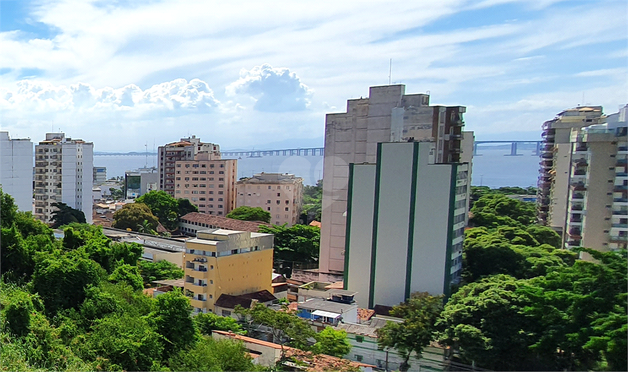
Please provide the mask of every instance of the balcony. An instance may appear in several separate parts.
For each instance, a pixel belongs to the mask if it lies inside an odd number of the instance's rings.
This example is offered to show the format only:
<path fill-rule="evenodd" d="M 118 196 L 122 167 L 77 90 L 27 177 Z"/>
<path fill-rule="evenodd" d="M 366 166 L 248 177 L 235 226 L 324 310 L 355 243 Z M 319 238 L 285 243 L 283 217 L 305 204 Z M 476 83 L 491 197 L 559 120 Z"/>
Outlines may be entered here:
<path fill-rule="evenodd" d="M 584 152 L 588 151 L 588 147 L 587 145 L 582 143 L 578 143 L 575 148 L 575 151 L 578 152 Z"/>
<path fill-rule="evenodd" d="M 617 203 L 628 203 L 628 198 L 614 198 L 613 201 Z"/>
<path fill-rule="evenodd" d="M 463 126 L 464 124 L 464 122 L 460 119 L 455 119 L 457 120 L 452 120 L 450 123 L 451 126 Z"/>
<path fill-rule="evenodd" d="M 574 193 L 571 198 L 574 200 L 584 200 L 584 194 L 580 193 Z"/>
<path fill-rule="evenodd" d="M 616 165 L 619 166 L 628 164 L 628 160 L 626 159 L 617 159 Z"/>
<path fill-rule="evenodd" d="M 586 184 L 583 182 L 573 182 L 572 181 L 571 186 L 574 190 L 580 191 L 582 191 L 586 190 Z"/>
<path fill-rule="evenodd" d="M 626 243 L 627 240 L 628 242 L 628 234 L 621 234 L 621 233 L 618 235 L 610 235 L 610 242 L 617 243 Z"/>
<path fill-rule="evenodd" d="M 617 192 L 627 191 L 628 190 L 628 186 L 624 185 L 614 185 L 614 191 Z"/>
<path fill-rule="evenodd" d="M 628 223 L 613 223 L 612 226 L 613 228 L 628 229 Z"/>
<path fill-rule="evenodd" d="M 612 215 L 620 216 L 624 216 L 628 215 L 628 210 L 613 210 L 612 213 Z"/>
<path fill-rule="evenodd" d="M 576 239 L 581 237 L 582 235 L 582 230 L 581 230 L 578 228 L 574 228 L 570 230 L 569 231 L 569 236 Z"/>
<path fill-rule="evenodd" d="M 588 164 L 588 160 L 583 158 L 573 159 L 573 163 L 580 166 L 587 166 Z"/>
<path fill-rule="evenodd" d="M 570 240 L 566 242 L 569 247 L 577 247 L 581 245 L 581 241 L 579 240 Z"/>

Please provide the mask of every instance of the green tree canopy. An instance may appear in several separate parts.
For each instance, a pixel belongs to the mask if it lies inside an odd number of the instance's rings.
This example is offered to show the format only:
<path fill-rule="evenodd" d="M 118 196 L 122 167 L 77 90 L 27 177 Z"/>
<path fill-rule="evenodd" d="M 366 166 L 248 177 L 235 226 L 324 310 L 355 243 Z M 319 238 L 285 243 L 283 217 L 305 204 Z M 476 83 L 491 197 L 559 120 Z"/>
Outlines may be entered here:
<path fill-rule="evenodd" d="M 117 266 L 110 276 L 109 274 L 108 280 L 113 283 L 125 282 L 126 283 L 136 290 L 142 290 L 144 287 L 142 278 L 138 269 L 136 266 L 132 266 L 128 264 L 124 264 Z"/>
<path fill-rule="evenodd" d="M 193 204 L 187 199 L 179 198 L 181 199 L 177 199 L 178 205 L 178 213 L 179 217 L 183 216 L 189 213 L 196 212 L 198 212 L 198 208 L 197 206 Z"/>
<path fill-rule="evenodd" d="M 52 227 L 55 228 L 72 223 L 86 223 L 86 219 L 84 213 L 80 210 L 71 207 L 64 203 L 60 202 L 56 202 L 51 204 L 52 207 L 56 208 L 52 215 L 51 222 L 52 220 Z"/>
<path fill-rule="evenodd" d="M 168 230 L 174 230 L 178 227 L 179 207 L 179 202 L 174 198 L 164 191 L 160 190 L 153 190 L 143 195 L 136 199 L 136 203 L 144 204 L 149 207 L 153 215 L 157 217 L 160 223 Z"/>
<path fill-rule="evenodd" d="M 322 205 L 322 201 L 323 185 L 322 180 L 318 180 L 315 186 L 304 186 L 303 191 L 301 215 L 301 218 L 306 225 L 315 220 L 317 221 L 321 221 Z"/>
<path fill-rule="evenodd" d="M 220 316 L 213 313 L 198 313 L 193 319 L 196 327 L 202 334 L 211 336 L 213 330 L 226 331 L 238 334 L 246 334 L 241 325 L 233 318 Z"/>
<path fill-rule="evenodd" d="M 168 261 L 163 260 L 158 262 L 138 261 L 137 265 L 144 283 L 146 287 L 156 280 L 179 279 L 184 276 L 184 270 L 180 268 L 176 265 Z"/>
<path fill-rule="evenodd" d="M 115 212 L 113 216 L 114 220 L 113 227 L 120 229 L 130 229 L 134 231 L 141 231 L 147 233 L 152 233 L 156 230 L 159 223 L 158 219 L 151 211 L 149 207 L 144 204 L 136 202 L 124 205 L 122 208 Z"/>
<path fill-rule="evenodd" d="M 376 330 L 378 337 L 378 347 L 382 349 L 385 348 L 394 348 L 404 360 L 400 368 L 403 372 L 409 369 L 409 359 L 413 353 L 418 360 L 424 349 L 436 336 L 436 329 L 435 324 L 442 310 L 443 304 L 443 296 L 432 296 L 425 292 L 412 293 L 411 298 L 404 303 L 394 307 L 390 313 L 393 317 L 398 317 L 404 320 L 400 323 L 389 321 L 384 327 Z"/>
<path fill-rule="evenodd" d="M 508 226 L 519 227 L 531 225 L 536 222 L 536 207 L 535 203 L 523 202 L 508 197 L 501 194 L 496 194 L 490 193 L 483 196 L 476 201 L 471 209 L 473 216 L 469 221 L 470 225 L 477 226 L 482 226 L 490 228 L 496 228 L 500 226 Z"/>
<path fill-rule="evenodd" d="M 320 243 L 320 228 L 312 226 L 296 225 L 289 227 L 285 225 L 275 225 L 273 226 L 260 226 L 260 232 L 274 234 L 274 260 L 278 261 L 297 262 L 316 262 L 318 259 Z"/>
<path fill-rule="evenodd" d="M 190 300 L 178 288 L 157 297 L 157 303 L 155 315 L 155 322 L 158 333 L 162 335 L 166 341 L 165 346 L 166 352 L 175 352 L 186 348 L 194 344 L 197 340 L 193 321 L 191 318 L 191 309 Z"/>
<path fill-rule="evenodd" d="M 316 342 L 312 347 L 312 351 L 315 353 L 325 354 L 341 358 L 350 352 L 351 348 L 351 345 L 348 340 L 346 330 L 335 330 L 334 328 L 327 326 L 324 330 L 315 335 Z"/>
<path fill-rule="evenodd" d="M 169 361 L 170 368 L 174 371 L 253 371 L 257 370 L 243 343 L 229 340 L 223 340 L 217 341 L 208 336 L 204 336 L 191 348 L 186 350 L 182 350 L 173 356 Z"/>
<path fill-rule="evenodd" d="M 242 206 L 232 210 L 232 211 L 225 216 L 228 218 L 237 219 L 237 220 L 265 222 L 270 223 L 271 218 L 271 214 L 260 207 L 254 207 Z"/>

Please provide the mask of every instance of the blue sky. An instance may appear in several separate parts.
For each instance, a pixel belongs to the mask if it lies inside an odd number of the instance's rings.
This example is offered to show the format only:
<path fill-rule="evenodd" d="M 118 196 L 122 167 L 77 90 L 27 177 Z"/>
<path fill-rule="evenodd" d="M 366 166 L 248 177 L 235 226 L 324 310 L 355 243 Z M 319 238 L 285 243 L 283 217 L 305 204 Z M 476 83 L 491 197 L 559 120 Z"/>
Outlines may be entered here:
<path fill-rule="evenodd" d="M 406 84 L 406 93 L 430 93 L 432 104 L 467 105 L 466 128 L 475 131 L 477 140 L 508 139 L 538 139 L 540 125 L 564 109 L 581 104 L 603 105 L 606 113 L 612 113 L 628 101 L 628 6 L 626 1 L 493 0 L 387 1 L 264 1 L 150 0 L 136 1 L 42 0 L 24 1 L 0 0 L 0 130 L 8 130 L 11 136 L 41 140 L 47 131 L 60 129 L 72 137 L 93 141 L 97 151 L 135 151 L 154 143 L 159 145 L 192 133 L 227 148 L 322 145 L 325 113 L 344 111 L 347 99 L 367 96 L 369 86 L 387 84 L 391 57 L 393 82 Z"/>

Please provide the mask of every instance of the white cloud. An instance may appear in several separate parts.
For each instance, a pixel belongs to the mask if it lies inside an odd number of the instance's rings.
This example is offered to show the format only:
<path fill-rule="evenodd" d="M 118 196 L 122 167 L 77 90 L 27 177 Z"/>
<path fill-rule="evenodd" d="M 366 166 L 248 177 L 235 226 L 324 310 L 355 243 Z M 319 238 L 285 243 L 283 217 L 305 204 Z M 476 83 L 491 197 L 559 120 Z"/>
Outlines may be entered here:
<path fill-rule="evenodd" d="M 256 101 L 254 107 L 257 110 L 267 112 L 275 112 L 298 111 L 304 110 L 310 105 L 313 92 L 311 89 L 301 82 L 299 77 L 293 72 L 286 68 L 274 68 L 268 64 L 253 67 L 251 70 L 242 69 L 240 73 L 240 78 L 236 81 L 226 87 L 226 91 L 227 95 L 232 96 L 239 94 L 246 94 L 252 96 Z"/>
<path fill-rule="evenodd" d="M 220 108 L 220 103 L 216 98 L 206 82 L 196 79 L 189 81 L 181 78 L 155 85 L 143 91 L 137 86 L 132 84 L 119 88 L 106 87 L 98 89 L 86 83 L 80 83 L 67 86 L 60 85 L 56 86 L 48 82 L 43 81 L 23 80 L 16 83 L 17 87 L 15 91 L 4 90 L 0 98 L 0 107 L 5 115 L 11 116 L 16 113 L 45 115 L 52 112 L 69 111 L 80 113 L 101 113 L 121 111 L 132 113 L 136 118 L 145 115 L 150 115 L 158 111 L 161 116 L 177 116 L 182 113 L 205 112 Z"/>

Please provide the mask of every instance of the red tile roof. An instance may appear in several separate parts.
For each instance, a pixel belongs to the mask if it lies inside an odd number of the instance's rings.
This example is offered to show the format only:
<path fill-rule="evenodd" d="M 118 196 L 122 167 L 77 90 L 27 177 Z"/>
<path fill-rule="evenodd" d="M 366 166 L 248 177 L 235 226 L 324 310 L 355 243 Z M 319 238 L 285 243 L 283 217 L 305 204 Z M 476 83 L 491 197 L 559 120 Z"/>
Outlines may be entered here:
<path fill-rule="evenodd" d="M 204 228 L 211 228 L 213 226 L 217 228 L 239 231 L 259 232 L 259 225 L 271 226 L 267 223 L 258 221 L 244 221 L 196 212 L 192 212 L 180 217 L 181 221 L 193 224 L 196 223 L 200 231 Z M 203 224 L 205 225 L 198 225 Z"/>

